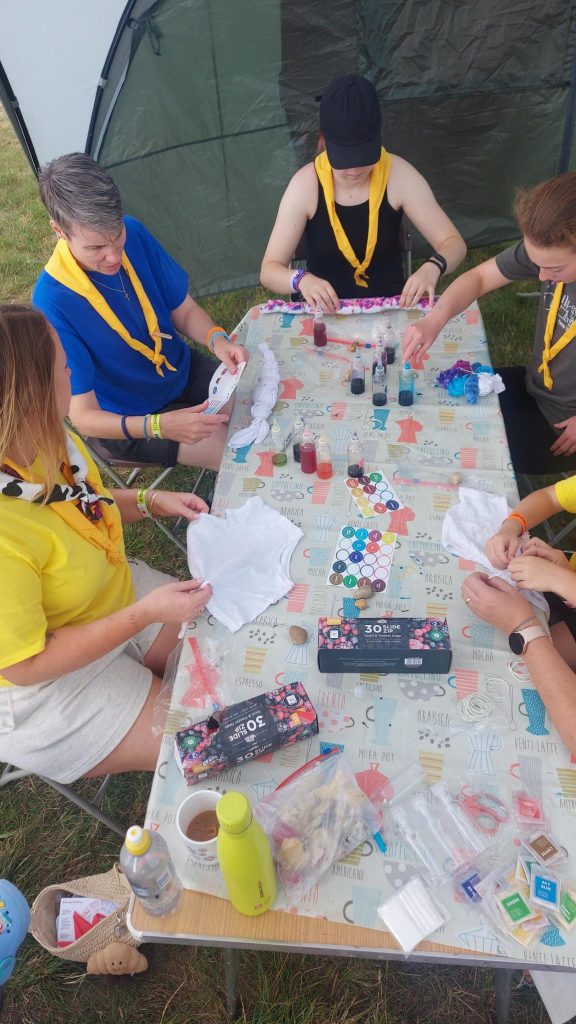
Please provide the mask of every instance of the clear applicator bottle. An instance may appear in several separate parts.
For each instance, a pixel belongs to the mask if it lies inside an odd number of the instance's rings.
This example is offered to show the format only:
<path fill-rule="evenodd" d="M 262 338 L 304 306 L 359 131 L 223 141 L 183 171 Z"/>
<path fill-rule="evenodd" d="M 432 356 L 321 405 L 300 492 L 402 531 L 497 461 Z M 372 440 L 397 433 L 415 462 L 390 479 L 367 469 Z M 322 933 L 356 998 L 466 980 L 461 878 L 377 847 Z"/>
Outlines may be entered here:
<path fill-rule="evenodd" d="M 270 446 L 272 453 L 272 464 L 278 466 L 283 466 L 287 464 L 286 445 L 284 435 L 275 419 L 271 424 L 270 433 Z"/>
<path fill-rule="evenodd" d="M 354 434 L 348 446 L 347 455 L 347 466 L 348 476 L 352 478 L 360 478 L 364 473 L 364 456 L 362 443 L 356 434 Z"/>
<path fill-rule="evenodd" d="M 330 479 L 333 475 L 333 470 L 330 445 L 326 438 L 323 434 L 318 440 L 316 448 L 317 469 L 316 471 L 319 479 Z"/>

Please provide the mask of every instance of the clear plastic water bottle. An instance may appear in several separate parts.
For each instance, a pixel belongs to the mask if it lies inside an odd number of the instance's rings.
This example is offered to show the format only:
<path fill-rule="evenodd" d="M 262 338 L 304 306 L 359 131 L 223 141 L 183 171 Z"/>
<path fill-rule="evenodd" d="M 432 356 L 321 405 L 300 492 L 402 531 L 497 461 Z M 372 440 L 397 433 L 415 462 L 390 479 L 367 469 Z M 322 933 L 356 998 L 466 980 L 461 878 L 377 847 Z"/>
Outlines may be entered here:
<path fill-rule="evenodd" d="M 261 914 L 270 908 L 276 896 L 276 875 L 268 839 L 261 826 L 253 817 L 249 801 L 241 792 L 228 792 L 222 796 L 216 807 L 219 826 L 217 845 L 219 863 L 231 904 L 241 913 L 252 916 Z"/>
<path fill-rule="evenodd" d="M 414 372 L 411 367 L 410 362 L 406 362 L 400 372 L 399 379 L 399 390 L 398 401 L 401 406 L 410 406 L 414 403 L 415 377 Z"/>
<path fill-rule="evenodd" d="M 387 365 L 387 360 L 386 351 L 382 335 L 379 334 L 376 340 L 374 358 L 373 356 L 372 371 L 373 375 L 378 366 L 383 366 L 386 373 Z"/>
<path fill-rule="evenodd" d="M 165 916 L 172 913 L 179 905 L 182 895 L 182 885 L 177 875 L 166 843 L 159 832 L 151 832 L 134 824 L 127 830 L 126 837 L 120 853 L 120 865 L 133 891 L 148 914 L 155 916 Z"/>

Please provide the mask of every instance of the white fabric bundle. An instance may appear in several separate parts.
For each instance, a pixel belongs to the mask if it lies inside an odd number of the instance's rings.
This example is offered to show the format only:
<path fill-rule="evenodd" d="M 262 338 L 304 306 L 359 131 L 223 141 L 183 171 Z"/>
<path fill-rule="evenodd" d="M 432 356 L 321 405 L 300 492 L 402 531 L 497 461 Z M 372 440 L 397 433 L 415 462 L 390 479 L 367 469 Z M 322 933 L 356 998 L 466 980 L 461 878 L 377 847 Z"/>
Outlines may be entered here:
<path fill-rule="evenodd" d="M 188 565 L 192 576 L 208 580 L 213 590 L 207 606 L 210 613 L 233 632 L 252 620 L 269 606 L 284 597 L 294 586 L 289 574 L 291 554 L 302 535 L 301 530 L 278 512 L 270 508 L 258 497 L 252 497 L 240 508 L 227 510 L 224 517 L 203 514 L 189 524 L 187 532 Z"/>
<path fill-rule="evenodd" d="M 505 385 L 500 375 L 496 373 L 494 374 L 480 372 L 477 374 L 478 382 L 479 397 L 485 396 L 493 392 L 499 394 L 506 390 Z"/>
<path fill-rule="evenodd" d="M 228 442 L 228 447 L 235 450 L 253 443 L 261 443 L 267 436 L 269 431 L 268 418 L 277 401 L 280 376 L 277 360 L 274 354 L 265 342 L 258 346 L 263 358 L 263 363 L 259 378 L 253 393 L 253 403 L 251 409 L 252 421 L 250 425 L 235 432 Z"/>
<path fill-rule="evenodd" d="M 442 544 L 449 553 L 474 562 L 486 569 L 490 575 L 500 577 L 513 586 L 517 586 L 508 571 L 495 569 L 489 561 L 484 549 L 487 542 L 498 530 L 510 511 L 506 499 L 502 496 L 466 487 L 459 487 L 459 503 L 448 510 L 445 516 L 442 533 Z M 522 594 L 529 602 L 549 616 L 549 606 L 542 593 L 523 589 Z M 524 544 L 529 538 L 529 534 L 523 534 Z"/>

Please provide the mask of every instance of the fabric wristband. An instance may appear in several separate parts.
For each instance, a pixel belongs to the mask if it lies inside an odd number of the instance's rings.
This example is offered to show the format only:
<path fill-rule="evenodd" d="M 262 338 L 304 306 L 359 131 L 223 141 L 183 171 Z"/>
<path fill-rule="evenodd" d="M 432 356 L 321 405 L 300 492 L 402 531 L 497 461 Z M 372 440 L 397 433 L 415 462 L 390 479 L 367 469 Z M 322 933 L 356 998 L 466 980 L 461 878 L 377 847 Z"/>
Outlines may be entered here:
<path fill-rule="evenodd" d="M 127 440 L 132 440 L 135 438 L 130 433 L 127 428 L 126 421 L 128 416 L 122 415 L 120 423 L 122 432 Z"/>
<path fill-rule="evenodd" d="M 146 440 L 150 440 L 150 435 L 148 434 L 147 427 L 148 415 L 143 416 L 143 435 Z"/>
<path fill-rule="evenodd" d="M 446 272 L 447 268 L 447 261 L 440 253 L 434 252 L 424 261 L 433 263 L 440 271 L 440 277 Z"/>
<path fill-rule="evenodd" d="M 223 335 L 226 340 L 229 340 L 228 333 L 222 328 L 217 326 L 213 326 L 208 332 L 205 341 L 207 346 L 215 355 L 214 344 L 214 338 L 219 335 Z"/>
<path fill-rule="evenodd" d="M 136 504 L 138 509 L 142 516 L 147 518 L 151 516 L 146 502 L 146 498 L 147 490 L 144 488 L 139 488 L 136 493 Z"/>
<path fill-rule="evenodd" d="M 160 424 L 160 413 L 150 414 L 150 427 L 153 438 L 159 440 L 163 439 Z"/>
<path fill-rule="evenodd" d="M 302 278 L 309 272 L 305 269 L 301 269 L 296 271 L 292 276 L 290 284 L 291 284 L 291 292 L 298 292 L 299 288 Z"/>

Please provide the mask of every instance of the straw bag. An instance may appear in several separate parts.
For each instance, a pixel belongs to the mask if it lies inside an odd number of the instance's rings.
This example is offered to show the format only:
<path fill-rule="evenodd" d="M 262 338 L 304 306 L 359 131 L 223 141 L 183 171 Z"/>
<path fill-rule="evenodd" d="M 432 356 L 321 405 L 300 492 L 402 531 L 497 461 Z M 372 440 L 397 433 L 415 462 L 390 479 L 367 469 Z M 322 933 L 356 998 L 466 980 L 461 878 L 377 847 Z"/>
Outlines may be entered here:
<path fill-rule="evenodd" d="M 103 873 L 49 886 L 42 890 L 33 903 L 29 930 L 42 947 L 55 956 L 66 960 L 86 962 L 92 954 L 101 951 L 114 941 L 133 946 L 139 946 L 140 942 L 131 935 L 126 924 L 126 915 L 132 890 L 119 867 L 116 863 L 110 871 Z M 79 896 L 105 899 L 118 904 L 118 909 L 98 923 L 84 935 L 67 946 L 61 947 L 56 946 L 56 920 L 59 910 L 60 897 Z"/>

